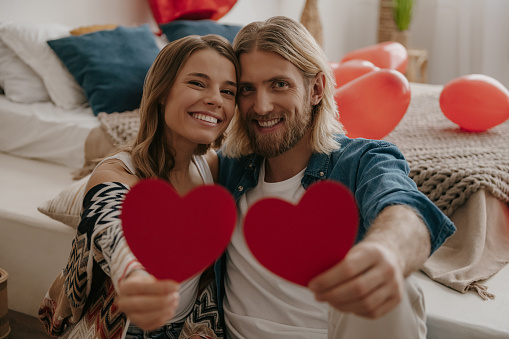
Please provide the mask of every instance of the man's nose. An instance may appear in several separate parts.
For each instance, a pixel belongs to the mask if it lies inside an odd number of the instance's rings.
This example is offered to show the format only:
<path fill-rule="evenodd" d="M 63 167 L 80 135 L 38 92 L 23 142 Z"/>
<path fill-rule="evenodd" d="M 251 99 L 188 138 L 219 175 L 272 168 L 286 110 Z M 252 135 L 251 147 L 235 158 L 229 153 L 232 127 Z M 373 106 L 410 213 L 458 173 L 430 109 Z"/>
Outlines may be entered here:
<path fill-rule="evenodd" d="M 272 111 L 274 107 L 271 95 L 268 93 L 264 91 L 258 91 L 256 93 L 254 105 L 254 110 L 257 114 L 262 115 L 272 112 Z"/>

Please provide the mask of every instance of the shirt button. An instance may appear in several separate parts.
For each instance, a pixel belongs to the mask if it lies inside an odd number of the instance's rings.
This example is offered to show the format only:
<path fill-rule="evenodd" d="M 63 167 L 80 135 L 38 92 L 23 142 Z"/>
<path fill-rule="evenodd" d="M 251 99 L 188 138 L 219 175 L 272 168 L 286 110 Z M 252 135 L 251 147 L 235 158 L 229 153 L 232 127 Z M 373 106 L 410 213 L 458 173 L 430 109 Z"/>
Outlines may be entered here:
<path fill-rule="evenodd" d="M 242 192 L 244 188 L 242 187 L 244 186 L 238 186 L 238 191 L 241 192 Z"/>
<path fill-rule="evenodd" d="M 319 172 L 320 177 L 323 177 L 324 176 L 324 172 Z"/>

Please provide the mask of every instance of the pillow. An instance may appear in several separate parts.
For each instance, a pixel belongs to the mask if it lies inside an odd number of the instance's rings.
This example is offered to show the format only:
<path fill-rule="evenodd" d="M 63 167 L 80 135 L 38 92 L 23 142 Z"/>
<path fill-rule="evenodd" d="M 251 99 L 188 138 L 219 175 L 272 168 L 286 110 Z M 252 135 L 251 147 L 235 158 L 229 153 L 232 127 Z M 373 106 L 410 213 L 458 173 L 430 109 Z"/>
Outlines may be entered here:
<path fill-rule="evenodd" d="M 47 40 L 60 38 L 65 36 L 69 36 L 69 28 L 63 25 L 55 24 L 32 24 L 12 23 L 3 23 L 0 27 L 0 37 L 5 44 L 24 62 L 32 68 L 42 79 L 52 101 L 58 106 L 65 109 L 73 109 L 85 104 L 86 100 L 83 90 L 77 83 L 55 54 L 49 47 L 46 42 Z"/>
<path fill-rule="evenodd" d="M 242 26 L 234 25 L 220 24 L 212 20 L 177 20 L 165 24 L 161 24 L 160 27 L 162 31 L 166 36 L 170 42 L 189 35 L 199 35 L 216 34 L 224 37 L 232 42 Z"/>
<path fill-rule="evenodd" d="M 86 186 L 90 177 L 90 175 L 84 177 L 80 180 L 72 184 L 61 191 L 58 196 L 43 203 L 38 208 L 39 212 L 40 212 L 77 230 L 77 228 L 80 222 L 82 206 Z"/>
<path fill-rule="evenodd" d="M 79 169 L 73 172 L 73 179 L 80 179 L 84 176 L 90 174 L 100 160 L 115 150 L 116 147 L 124 145 L 133 140 L 137 135 L 140 125 L 139 110 L 119 113 L 109 113 L 111 114 L 101 113 L 97 116 L 101 125 L 91 130 L 86 139 L 84 148 L 85 158 L 83 166 Z"/>
<path fill-rule="evenodd" d="M 105 30 L 78 36 L 72 36 L 48 41 L 49 46 L 51 47 L 84 90 L 89 103 L 95 115 L 101 113 L 122 112 L 138 108 L 141 100 L 144 80 L 147 72 L 159 52 L 154 35 L 149 28 L 149 24 L 136 27 L 126 27 L 120 26 L 113 30 Z"/>
<path fill-rule="evenodd" d="M 79 27 L 70 31 L 70 35 L 76 36 L 90 33 L 103 30 L 112 30 L 118 27 L 118 25 L 110 24 L 106 24 L 104 25 L 95 25 L 85 26 Z"/>
<path fill-rule="evenodd" d="M 8 47 L 7 47 L 0 38 L 0 87 L 4 89 L 4 94 L 9 100 L 20 103 L 25 103 L 27 104 L 35 102 L 49 101 L 51 100 L 41 78 L 25 63 Z"/>

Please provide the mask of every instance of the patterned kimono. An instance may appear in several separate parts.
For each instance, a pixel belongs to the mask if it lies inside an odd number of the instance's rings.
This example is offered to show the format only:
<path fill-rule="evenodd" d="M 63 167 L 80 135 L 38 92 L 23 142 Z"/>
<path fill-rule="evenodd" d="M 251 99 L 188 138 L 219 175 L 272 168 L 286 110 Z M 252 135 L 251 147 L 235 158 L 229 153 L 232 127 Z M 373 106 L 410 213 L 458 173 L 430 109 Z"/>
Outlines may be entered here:
<path fill-rule="evenodd" d="M 109 338 L 124 338 L 129 322 L 125 315 L 119 310 L 116 302 L 117 296 L 114 288 L 124 276 L 142 267 L 128 247 L 122 231 L 120 216 L 121 203 L 130 188 L 120 182 L 98 184 L 88 192 L 84 199 L 82 217 L 72 244 L 72 248 L 67 265 L 54 281 L 39 308 L 39 318 L 50 335 L 73 339 L 88 338 L 104 339 Z M 223 331 L 217 311 L 217 301 L 214 294 L 214 282 L 203 283 L 193 309 L 185 321 L 177 324 L 168 324 L 163 329 L 169 337 L 177 339 L 184 324 L 202 324 L 213 329 L 217 337 L 222 338 Z"/>

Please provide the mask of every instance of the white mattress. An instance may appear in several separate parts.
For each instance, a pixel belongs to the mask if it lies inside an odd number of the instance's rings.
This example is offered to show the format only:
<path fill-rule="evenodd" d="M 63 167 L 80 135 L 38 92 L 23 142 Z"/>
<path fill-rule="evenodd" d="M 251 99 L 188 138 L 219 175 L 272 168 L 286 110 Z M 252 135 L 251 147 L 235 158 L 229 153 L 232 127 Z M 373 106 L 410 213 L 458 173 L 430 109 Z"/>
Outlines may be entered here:
<path fill-rule="evenodd" d="M 8 305 L 10 309 L 36 317 L 39 304 L 53 280 L 66 263 L 70 252 L 71 243 L 76 231 L 68 226 L 52 219 L 38 211 L 37 207 L 43 202 L 56 196 L 62 189 L 73 182 L 70 175 L 71 170 L 67 167 L 46 162 L 32 160 L 0 153 L 0 267 L 6 270 L 9 274 L 8 285 Z"/>
<path fill-rule="evenodd" d="M 4 95 L 0 95 L 0 151 L 28 158 L 41 159 L 74 168 L 80 168 L 84 162 L 84 144 L 90 130 L 99 125 L 97 117 L 93 115 L 91 108 L 87 107 L 71 110 L 64 110 L 49 102 L 26 104 L 15 103 L 7 99 Z"/>

